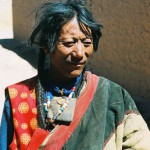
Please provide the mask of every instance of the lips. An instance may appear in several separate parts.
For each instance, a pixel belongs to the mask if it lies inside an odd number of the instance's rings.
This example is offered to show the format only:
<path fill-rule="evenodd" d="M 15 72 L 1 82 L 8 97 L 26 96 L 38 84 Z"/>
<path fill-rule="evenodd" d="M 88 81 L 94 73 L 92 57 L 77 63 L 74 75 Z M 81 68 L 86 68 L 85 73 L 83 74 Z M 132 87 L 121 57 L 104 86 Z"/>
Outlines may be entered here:
<path fill-rule="evenodd" d="M 78 66 L 82 66 L 86 64 L 86 62 L 84 61 L 79 62 L 75 62 L 67 61 L 66 59 L 66 63 L 71 65 Z"/>

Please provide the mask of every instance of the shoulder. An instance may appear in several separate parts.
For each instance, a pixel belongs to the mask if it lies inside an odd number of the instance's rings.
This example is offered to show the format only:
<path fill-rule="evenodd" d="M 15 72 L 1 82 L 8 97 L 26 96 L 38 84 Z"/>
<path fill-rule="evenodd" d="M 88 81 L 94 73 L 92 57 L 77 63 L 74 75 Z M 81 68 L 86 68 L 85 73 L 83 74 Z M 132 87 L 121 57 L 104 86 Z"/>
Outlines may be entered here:
<path fill-rule="evenodd" d="M 106 87 L 108 87 L 114 90 L 115 88 L 119 88 L 123 89 L 123 87 L 116 83 L 102 76 L 99 76 L 95 74 L 90 72 L 91 71 L 86 71 L 87 76 L 91 78 L 99 78 L 99 86 Z M 89 79 L 88 77 L 87 79 Z"/>
<path fill-rule="evenodd" d="M 99 83 L 98 84 L 99 88 L 103 88 L 109 90 L 109 92 L 111 92 L 123 90 L 124 92 L 125 89 L 120 85 L 102 76 L 98 76 L 94 74 L 91 75 L 96 76 L 99 78 Z"/>
<path fill-rule="evenodd" d="M 111 96 L 115 95 L 115 96 L 119 95 L 117 96 L 123 95 L 121 96 L 129 95 L 127 91 L 120 85 L 104 77 L 100 76 L 97 75 L 90 72 L 91 71 L 86 71 L 86 77 L 87 83 L 89 80 L 93 80 L 92 85 L 92 86 L 97 82 L 98 82 L 97 86 L 97 90 L 95 91 L 102 92 L 103 90 L 103 94 L 106 93 Z"/>
<path fill-rule="evenodd" d="M 98 85 L 101 89 L 102 91 L 102 89 L 108 92 L 108 95 L 109 93 L 111 97 L 113 97 L 118 98 L 116 97 L 120 98 L 124 98 L 122 99 L 126 98 L 126 96 L 131 98 L 129 93 L 128 93 L 126 89 L 120 85 L 104 77 L 100 76 L 99 79 L 99 83 Z"/>
<path fill-rule="evenodd" d="M 36 76 L 32 77 L 28 79 L 24 80 L 9 86 L 5 89 L 5 95 L 8 95 L 10 99 L 13 99 L 18 97 L 16 96 L 23 94 L 21 95 L 26 95 L 23 93 L 30 93 L 30 94 L 35 92 L 35 88 L 38 78 L 39 77 Z"/>
<path fill-rule="evenodd" d="M 105 78 L 106 77 L 99 76 L 99 82 L 97 87 L 96 94 L 94 94 L 98 97 L 101 97 L 105 99 L 105 102 L 106 100 L 110 108 L 111 107 L 115 106 L 119 107 L 120 106 L 124 107 L 125 111 L 127 111 L 131 109 L 131 110 L 134 109 L 132 110 L 137 110 L 136 106 L 135 105 L 134 101 L 131 96 L 128 92 L 127 90 L 126 90 L 120 85 L 110 80 Z"/>
<path fill-rule="evenodd" d="M 32 104 L 34 107 L 35 103 L 36 95 L 35 90 L 37 78 L 37 76 L 30 78 L 19 82 L 14 84 L 7 87 L 5 91 L 5 95 L 8 95 L 11 107 L 14 108 L 15 108 L 19 107 L 20 103 L 24 107 L 28 106 L 28 104 Z"/>

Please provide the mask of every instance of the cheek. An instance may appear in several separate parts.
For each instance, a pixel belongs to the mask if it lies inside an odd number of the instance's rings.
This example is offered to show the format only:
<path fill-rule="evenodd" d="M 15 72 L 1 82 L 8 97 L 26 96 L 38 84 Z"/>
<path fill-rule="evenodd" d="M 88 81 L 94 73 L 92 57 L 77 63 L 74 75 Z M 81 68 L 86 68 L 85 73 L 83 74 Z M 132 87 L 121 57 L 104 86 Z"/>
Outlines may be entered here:
<path fill-rule="evenodd" d="M 93 45 L 91 45 L 91 46 L 87 48 L 86 52 L 88 56 L 92 55 L 93 51 Z"/>
<path fill-rule="evenodd" d="M 69 51 L 70 53 L 70 48 L 66 48 L 66 47 L 60 44 L 58 44 L 56 48 L 57 55 L 65 56 L 68 55 Z"/>
<path fill-rule="evenodd" d="M 53 66 L 58 66 L 58 65 L 62 66 L 65 62 L 66 56 L 64 53 L 61 53 L 63 52 L 58 50 L 58 49 L 54 52 L 56 53 L 54 53 L 50 56 L 50 60 Z"/>

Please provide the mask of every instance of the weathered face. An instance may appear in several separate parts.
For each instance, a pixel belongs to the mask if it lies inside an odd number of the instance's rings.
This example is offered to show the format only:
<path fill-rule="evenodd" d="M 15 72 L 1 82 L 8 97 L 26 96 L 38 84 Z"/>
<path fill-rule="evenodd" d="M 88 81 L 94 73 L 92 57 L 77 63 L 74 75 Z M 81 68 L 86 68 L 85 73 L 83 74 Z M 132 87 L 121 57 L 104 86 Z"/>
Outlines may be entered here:
<path fill-rule="evenodd" d="M 60 77 L 61 78 L 69 79 L 70 78 L 74 78 L 80 75 L 84 68 L 90 55 L 92 54 L 93 50 L 93 45 L 91 33 L 90 29 L 87 29 L 82 23 L 83 28 L 85 28 L 89 34 L 88 36 L 84 34 L 81 30 L 79 26 L 79 24 L 76 18 L 72 19 L 72 20 L 62 27 L 59 39 L 56 45 L 56 50 L 52 53 L 51 54 L 51 65 L 52 69 L 55 73 L 55 75 Z"/>

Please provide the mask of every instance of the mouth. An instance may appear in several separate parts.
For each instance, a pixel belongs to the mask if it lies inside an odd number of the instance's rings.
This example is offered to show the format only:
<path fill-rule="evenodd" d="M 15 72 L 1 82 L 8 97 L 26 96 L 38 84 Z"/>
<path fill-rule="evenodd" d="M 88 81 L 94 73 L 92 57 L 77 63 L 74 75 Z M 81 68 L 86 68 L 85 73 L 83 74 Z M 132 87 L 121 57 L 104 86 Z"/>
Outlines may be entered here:
<path fill-rule="evenodd" d="M 80 68 L 85 66 L 86 62 L 72 62 L 66 61 L 66 62 L 68 65 L 68 67 L 79 68 Z"/>
<path fill-rule="evenodd" d="M 86 61 L 75 62 L 71 61 L 67 61 L 65 62 L 72 65 L 79 66 L 77 65 L 81 66 L 86 64 Z"/>
<path fill-rule="evenodd" d="M 78 68 L 83 68 L 84 67 L 86 63 L 86 59 L 82 58 L 76 58 L 69 56 L 66 58 L 66 65 L 67 63 L 68 67 L 71 67 L 72 69 L 72 67 L 77 69 Z"/>

